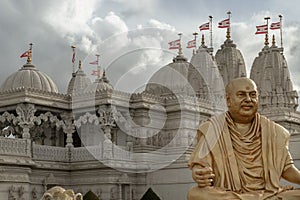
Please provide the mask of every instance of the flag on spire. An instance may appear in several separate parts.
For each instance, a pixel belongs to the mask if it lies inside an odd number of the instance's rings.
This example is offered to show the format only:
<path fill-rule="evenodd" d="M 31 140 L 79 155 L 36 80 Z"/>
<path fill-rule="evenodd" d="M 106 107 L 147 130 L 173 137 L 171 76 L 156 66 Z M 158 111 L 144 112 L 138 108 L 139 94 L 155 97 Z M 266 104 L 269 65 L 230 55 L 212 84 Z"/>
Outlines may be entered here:
<path fill-rule="evenodd" d="M 180 47 L 180 39 L 179 39 L 172 41 L 168 43 L 169 45 L 169 49 L 179 49 Z"/>
<path fill-rule="evenodd" d="M 230 19 L 228 18 L 224 20 L 222 20 L 222 21 L 218 23 L 218 28 L 229 28 L 230 24 Z"/>
<path fill-rule="evenodd" d="M 30 50 L 25 51 L 22 55 L 21 53 L 20 58 L 28 57 Z"/>
<path fill-rule="evenodd" d="M 96 76 L 100 75 L 99 72 L 99 70 L 92 70 L 92 74 L 90 75 Z"/>
<path fill-rule="evenodd" d="M 187 48 L 192 48 L 196 47 L 196 39 L 194 39 L 192 40 L 187 43 Z"/>
<path fill-rule="evenodd" d="M 98 60 L 94 61 L 89 63 L 89 64 L 94 65 L 98 65 Z"/>
<path fill-rule="evenodd" d="M 24 53 L 20 55 L 20 58 L 28 57 L 32 57 L 31 56 L 32 51 L 31 53 L 32 50 L 32 45 L 34 44 L 31 43 L 29 44 L 30 46 L 29 50 L 25 51 Z"/>
<path fill-rule="evenodd" d="M 209 30 L 210 29 L 209 24 L 211 23 L 208 22 L 206 23 L 205 23 L 199 26 L 200 31 L 205 30 Z"/>
<path fill-rule="evenodd" d="M 268 33 L 268 28 L 267 24 L 263 25 L 257 26 L 256 27 L 257 30 L 255 34 L 264 34 Z"/>
<path fill-rule="evenodd" d="M 277 23 L 272 23 L 270 26 L 271 31 L 272 30 L 279 29 L 281 28 L 281 22 L 275 22 Z"/>

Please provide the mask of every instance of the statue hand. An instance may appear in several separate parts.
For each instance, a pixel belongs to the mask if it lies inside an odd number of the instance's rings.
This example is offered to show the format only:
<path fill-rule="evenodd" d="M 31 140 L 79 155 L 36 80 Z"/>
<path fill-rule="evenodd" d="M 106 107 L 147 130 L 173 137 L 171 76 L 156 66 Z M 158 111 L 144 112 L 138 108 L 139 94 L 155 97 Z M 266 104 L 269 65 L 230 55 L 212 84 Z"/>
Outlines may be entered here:
<path fill-rule="evenodd" d="M 213 179 L 215 176 L 215 174 L 213 174 L 212 168 L 207 166 L 208 167 L 202 167 L 199 165 L 195 165 L 192 170 L 192 176 L 194 180 L 198 185 L 198 187 L 203 187 L 212 186 L 213 180 Z"/>

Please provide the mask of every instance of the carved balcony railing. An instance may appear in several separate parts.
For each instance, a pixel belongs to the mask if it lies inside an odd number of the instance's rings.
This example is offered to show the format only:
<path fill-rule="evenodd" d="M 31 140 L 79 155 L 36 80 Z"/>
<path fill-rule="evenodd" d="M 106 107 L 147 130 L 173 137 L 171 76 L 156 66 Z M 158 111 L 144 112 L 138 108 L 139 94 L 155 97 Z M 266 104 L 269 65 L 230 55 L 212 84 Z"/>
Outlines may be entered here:
<path fill-rule="evenodd" d="M 0 155 L 16 156 L 31 157 L 31 141 L 26 139 L 7 138 L 1 137 L 0 138 Z"/>
<path fill-rule="evenodd" d="M 69 161 L 68 154 L 68 149 L 63 147 L 49 146 L 42 145 L 38 145 L 33 143 L 33 152 L 32 150 L 33 155 L 33 159 L 35 160 L 54 161 L 68 162 Z"/>

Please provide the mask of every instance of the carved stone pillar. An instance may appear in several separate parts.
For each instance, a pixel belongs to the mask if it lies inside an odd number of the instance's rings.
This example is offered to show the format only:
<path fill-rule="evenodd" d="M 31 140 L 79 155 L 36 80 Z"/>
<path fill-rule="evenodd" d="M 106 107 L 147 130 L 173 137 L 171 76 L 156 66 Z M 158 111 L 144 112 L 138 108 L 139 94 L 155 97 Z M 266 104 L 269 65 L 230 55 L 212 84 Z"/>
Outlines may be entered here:
<path fill-rule="evenodd" d="M 104 127 L 105 139 L 111 140 L 111 127 L 110 126 L 106 126 Z"/>
<path fill-rule="evenodd" d="M 115 123 L 114 114 L 113 110 L 107 110 L 99 109 L 98 112 L 100 116 L 99 119 L 100 126 L 104 129 L 104 132 L 107 139 L 111 140 L 111 128 L 114 127 L 115 127 Z"/>
<path fill-rule="evenodd" d="M 22 128 L 23 129 L 22 134 L 22 138 L 25 139 L 30 139 L 29 127 L 31 127 L 29 125 L 25 123 L 23 124 L 20 123 L 20 125 Z"/>
<path fill-rule="evenodd" d="M 74 147 L 73 142 L 73 134 L 75 131 L 75 127 L 73 123 L 72 116 L 70 113 L 64 113 L 62 116 L 64 122 L 63 127 L 63 132 L 67 134 L 66 142 L 66 146 L 67 148 L 71 148 Z"/>
<path fill-rule="evenodd" d="M 34 121 L 36 117 L 34 115 L 36 111 L 35 106 L 32 104 L 18 104 L 16 110 L 17 116 L 18 114 L 17 119 L 21 128 L 23 129 L 22 136 L 25 139 L 30 139 L 30 135 L 29 130 L 34 124 Z"/>

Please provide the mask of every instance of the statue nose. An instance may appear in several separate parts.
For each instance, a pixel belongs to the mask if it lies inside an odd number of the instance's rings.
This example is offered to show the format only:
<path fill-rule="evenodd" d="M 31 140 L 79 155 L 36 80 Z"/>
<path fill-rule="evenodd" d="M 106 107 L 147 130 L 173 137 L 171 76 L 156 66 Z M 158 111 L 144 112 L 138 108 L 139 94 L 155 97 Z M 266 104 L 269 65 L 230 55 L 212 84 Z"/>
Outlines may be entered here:
<path fill-rule="evenodd" d="M 245 99 L 245 101 L 251 101 L 250 95 L 248 94 L 246 94 Z"/>

